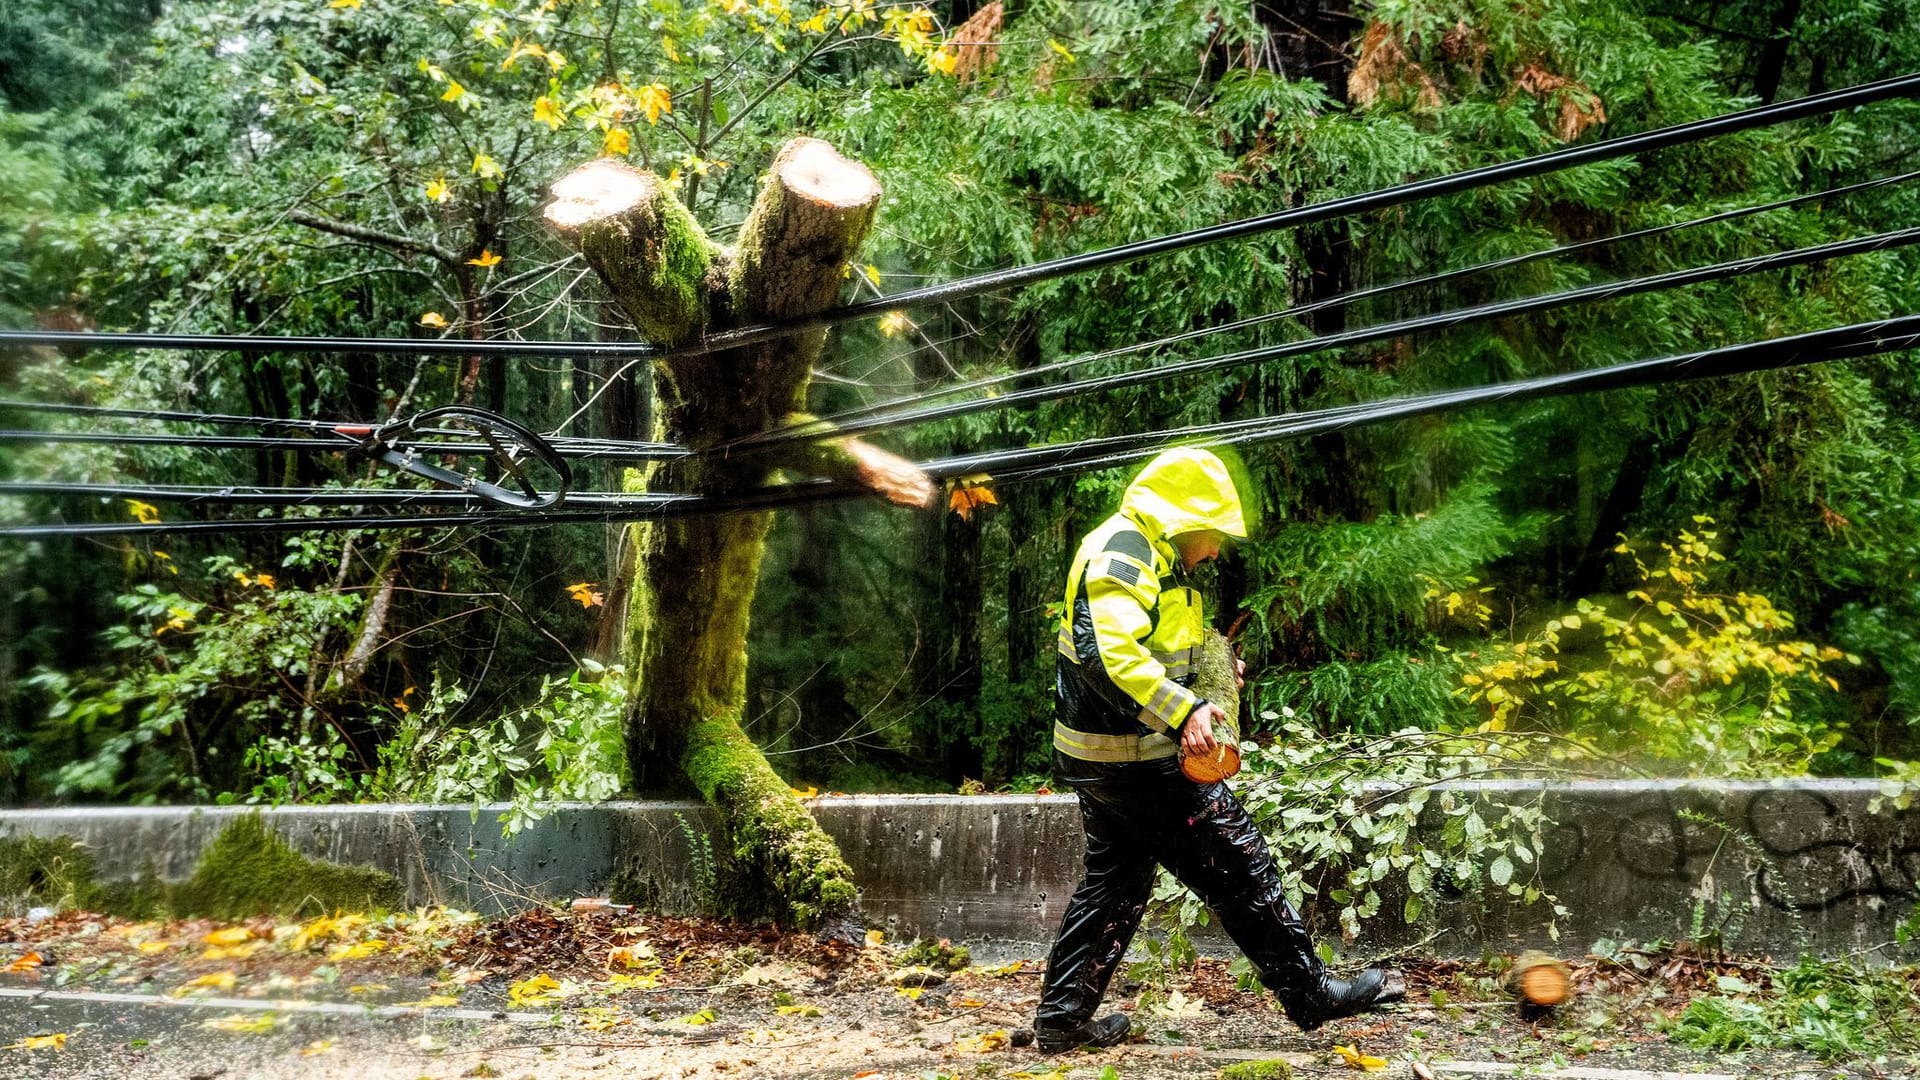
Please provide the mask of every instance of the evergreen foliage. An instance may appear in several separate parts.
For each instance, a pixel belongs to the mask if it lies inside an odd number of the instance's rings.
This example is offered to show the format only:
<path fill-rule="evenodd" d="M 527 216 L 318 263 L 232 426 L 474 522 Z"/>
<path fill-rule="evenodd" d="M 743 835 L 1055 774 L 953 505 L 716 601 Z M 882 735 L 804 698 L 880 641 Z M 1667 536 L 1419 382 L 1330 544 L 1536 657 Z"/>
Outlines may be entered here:
<path fill-rule="evenodd" d="M 566 165 L 603 151 L 680 174 L 678 196 L 706 222 L 738 222 L 774 146 L 803 130 L 872 165 L 888 194 L 848 295 L 863 296 L 1223 221 L 1920 68 L 1914 3 L 1831 3 L 1716 7 L 1711 24 L 1638 0 L 1382 2 L 1310 27 L 1195 0 L 1034 0 L 1009 7 L 992 57 L 942 46 L 948 28 L 903 6 L 793 4 L 785 22 L 754 4 L 398 0 L 373 6 L 186 0 L 173 6 L 16 4 L 0 113 L 0 322 L 185 331 L 613 339 L 630 333 L 536 220 L 546 184 Z M 1471 658 L 1531 637 L 1582 599 L 1616 611 L 1639 582 L 1616 545 L 1673 538 L 1699 514 L 1719 522 L 1721 591 L 1764 597 L 1803 640 L 1861 658 L 1796 696 L 1788 720 L 1822 748 L 1790 763 L 1822 772 L 1873 772 L 1912 758 L 1920 730 L 1920 409 L 1908 355 L 1493 409 L 1249 449 L 1250 499 L 1266 524 L 1220 568 L 1212 611 L 1250 611 L 1256 706 L 1333 737 L 1470 728 L 1488 719 L 1458 679 Z M 398 699 L 480 746 L 526 745 L 497 726 L 532 709 L 564 745 L 598 745 L 576 719 L 605 705 L 590 693 L 556 707 L 553 683 L 619 654 L 625 548 L 613 529 L 1 547 L 0 789 L 14 798 L 352 797 L 410 735 Z M 1002 487 L 965 522 L 824 506 L 779 515 L 762 569 L 742 727 L 794 784 L 1029 785 L 1047 768 L 1052 622 L 1071 545 L 1117 502 L 1124 474 Z M 1291 232 L 1199 249 L 837 331 L 808 405 L 821 414 L 974 376 L 1007 373 L 1449 268 L 1781 198 L 1913 167 L 1919 102 L 1894 102 Z M 954 420 L 901 434 L 896 450 L 933 455 L 1264 415 L 1569 370 L 1920 310 L 1920 256 L 1910 249 Z M 365 420 L 464 399 L 570 435 L 646 437 L 654 424 L 609 366 L 367 357 L 19 351 L 0 370 L 6 397 Z M 1086 365 L 1086 375 L 1879 231 L 1920 212 L 1911 183 L 1597 250 Z M 381 479 L 331 456 L 5 446 L 0 469 L 8 477 L 360 485 Z M 125 519 L 124 503 L 5 499 L 6 518 Z M 1687 761 L 1639 765 L 1713 774 L 1733 767 L 1707 747 Z M 370 657 L 354 658 L 373 601 L 392 585 Z M 230 569 L 274 577 L 274 589 L 235 587 Z M 301 780 L 338 762 L 346 787 Z M 849 34 L 807 28 L 866 11 Z M 176 607 L 206 614 L 160 635 Z M 20 417 L 54 429 L 93 421 Z"/>

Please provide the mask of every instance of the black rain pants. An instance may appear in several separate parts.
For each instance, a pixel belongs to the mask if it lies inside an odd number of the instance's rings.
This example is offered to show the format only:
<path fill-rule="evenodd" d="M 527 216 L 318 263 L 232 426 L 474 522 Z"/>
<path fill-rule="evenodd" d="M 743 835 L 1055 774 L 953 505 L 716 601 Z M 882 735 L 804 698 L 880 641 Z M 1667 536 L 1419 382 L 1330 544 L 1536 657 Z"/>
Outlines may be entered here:
<path fill-rule="evenodd" d="M 1118 764 L 1094 763 L 1055 754 L 1056 774 L 1078 794 L 1086 835 L 1085 877 L 1064 911 L 1061 929 L 1050 953 L 1036 1017 L 1038 1027 L 1070 1029 L 1091 1019 L 1141 920 L 1154 883 L 1156 864 L 1164 865 L 1211 909 L 1291 1017 L 1316 1013 L 1328 995 L 1326 971 L 1300 918 L 1286 899 L 1279 871 L 1259 830 L 1225 783 L 1195 784 L 1180 773 L 1176 759 Z"/>

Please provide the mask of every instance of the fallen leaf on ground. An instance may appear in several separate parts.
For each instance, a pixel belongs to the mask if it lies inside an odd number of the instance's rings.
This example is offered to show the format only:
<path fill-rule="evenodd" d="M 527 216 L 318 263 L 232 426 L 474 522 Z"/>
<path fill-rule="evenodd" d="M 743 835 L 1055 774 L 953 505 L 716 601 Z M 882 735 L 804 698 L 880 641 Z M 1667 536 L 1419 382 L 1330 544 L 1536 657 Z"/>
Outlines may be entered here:
<path fill-rule="evenodd" d="M 1016 960 L 1007 964 L 985 970 L 985 974 L 998 978 L 1009 977 L 1021 973 L 1025 964 L 1025 960 Z"/>
<path fill-rule="evenodd" d="M 243 927 L 230 927 L 210 932 L 202 937 L 203 943 L 214 946 L 236 946 L 248 942 L 252 937 L 251 931 Z"/>
<path fill-rule="evenodd" d="M 994 1030 L 975 1035 L 965 1036 L 954 1040 L 952 1046 L 954 1050 L 965 1053 L 989 1053 L 1005 1047 L 1011 1039 L 1005 1030 Z"/>
<path fill-rule="evenodd" d="M 717 1017 L 715 1011 L 709 1008 L 700 1010 L 692 1014 L 677 1018 L 677 1022 L 696 1026 L 700 1026 L 712 1023 Z"/>
<path fill-rule="evenodd" d="M 1361 1053 L 1356 1046 L 1346 1045 L 1335 1045 L 1332 1050 L 1341 1057 L 1350 1068 L 1371 1072 L 1385 1070 L 1389 1063 L 1384 1059 Z"/>
<path fill-rule="evenodd" d="M 381 992 L 389 989 L 388 984 L 353 984 L 348 987 L 348 993 L 354 995 L 366 995 Z"/>
<path fill-rule="evenodd" d="M 281 1018 L 273 1013 L 251 1016 L 238 1014 L 202 1021 L 199 1026 L 205 1029 L 244 1034 L 264 1034 L 273 1031 L 281 1022 Z"/>
<path fill-rule="evenodd" d="M 65 1033 L 54 1033 L 41 1036 L 29 1036 L 0 1048 L 7 1050 L 34 1050 L 45 1049 L 64 1050 L 69 1036 Z"/>
<path fill-rule="evenodd" d="M 631 945 L 613 947 L 609 953 L 607 966 L 611 967 L 617 963 L 629 968 L 641 967 L 658 962 L 653 949 L 647 943 L 641 942 Z"/>
<path fill-rule="evenodd" d="M 154 955 L 168 950 L 175 947 L 175 942 L 160 940 L 139 943 L 136 947 L 139 952 L 146 955 Z"/>
<path fill-rule="evenodd" d="M 22 973 L 32 971 L 42 966 L 44 962 L 42 956 L 37 952 L 27 952 L 8 965 L 5 970 L 9 973 Z"/>
<path fill-rule="evenodd" d="M 309 1057 L 334 1053 L 334 1043 L 332 1039 L 314 1040 L 300 1050 L 300 1056 Z"/>
<path fill-rule="evenodd" d="M 822 1015 L 822 1011 L 818 1006 L 805 1004 L 776 1006 L 776 1015 L 789 1015 L 805 1017 L 818 1017 Z"/>
<path fill-rule="evenodd" d="M 250 941 L 243 944 L 231 946 L 216 946 L 205 949 L 201 958 L 206 960 L 245 959 L 255 954 L 266 942 Z"/>
<path fill-rule="evenodd" d="M 171 991 L 172 996 L 180 996 L 201 989 L 231 990 L 237 984 L 237 975 L 232 971 L 205 974 L 182 984 Z"/>
<path fill-rule="evenodd" d="M 549 975 L 541 973 L 509 986 L 509 1000 L 516 1005 L 535 1005 L 548 1004 L 573 994 L 574 988 L 555 979 Z"/>
<path fill-rule="evenodd" d="M 448 995 L 432 995 L 421 999 L 396 1003 L 398 1007 L 421 1008 L 437 1008 L 454 1006 L 459 1004 L 459 998 Z"/>
<path fill-rule="evenodd" d="M 601 1032 L 609 1030 L 619 1025 L 630 1023 L 632 1019 L 614 1008 L 599 1007 L 580 1010 L 580 1024 L 586 1031 Z"/>
<path fill-rule="evenodd" d="M 335 962 L 368 958 L 387 948 L 386 942 L 375 940 L 336 946 L 328 952 L 326 958 L 328 962 Z"/>
<path fill-rule="evenodd" d="M 614 992 L 656 988 L 659 981 L 659 975 L 656 971 L 651 973 L 635 974 L 614 973 L 607 979 L 605 984 L 608 990 Z"/>
<path fill-rule="evenodd" d="M 918 1000 L 925 991 L 925 987 L 901 987 L 896 989 L 896 993 L 911 1000 Z"/>

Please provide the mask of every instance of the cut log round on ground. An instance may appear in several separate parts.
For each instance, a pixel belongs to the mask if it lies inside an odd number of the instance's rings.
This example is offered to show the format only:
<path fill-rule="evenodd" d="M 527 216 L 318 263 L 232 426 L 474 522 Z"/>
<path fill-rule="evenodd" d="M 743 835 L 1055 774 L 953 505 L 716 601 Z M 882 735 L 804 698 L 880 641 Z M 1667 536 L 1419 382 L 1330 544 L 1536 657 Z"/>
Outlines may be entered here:
<path fill-rule="evenodd" d="M 1530 950 L 1517 957 L 1508 975 L 1508 982 L 1513 992 L 1530 1006 L 1552 1007 L 1561 1004 L 1571 996 L 1571 973 L 1566 964 L 1542 952 Z"/>

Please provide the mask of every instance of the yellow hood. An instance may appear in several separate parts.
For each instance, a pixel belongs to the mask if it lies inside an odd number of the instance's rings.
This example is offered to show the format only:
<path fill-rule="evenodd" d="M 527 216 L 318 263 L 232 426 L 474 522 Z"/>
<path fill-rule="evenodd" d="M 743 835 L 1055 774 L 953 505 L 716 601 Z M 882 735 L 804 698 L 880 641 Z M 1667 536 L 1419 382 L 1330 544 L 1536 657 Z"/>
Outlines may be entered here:
<path fill-rule="evenodd" d="M 1181 534 L 1211 529 L 1239 539 L 1248 536 L 1241 502 L 1226 464 L 1212 452 L 1195 448 L 1179 448 L 1163 452 L 1148 463 L 1128 487 L 1122 500 L 1122 511 L 1145 527 L 1150 537 L 1164 541 Z"/>

